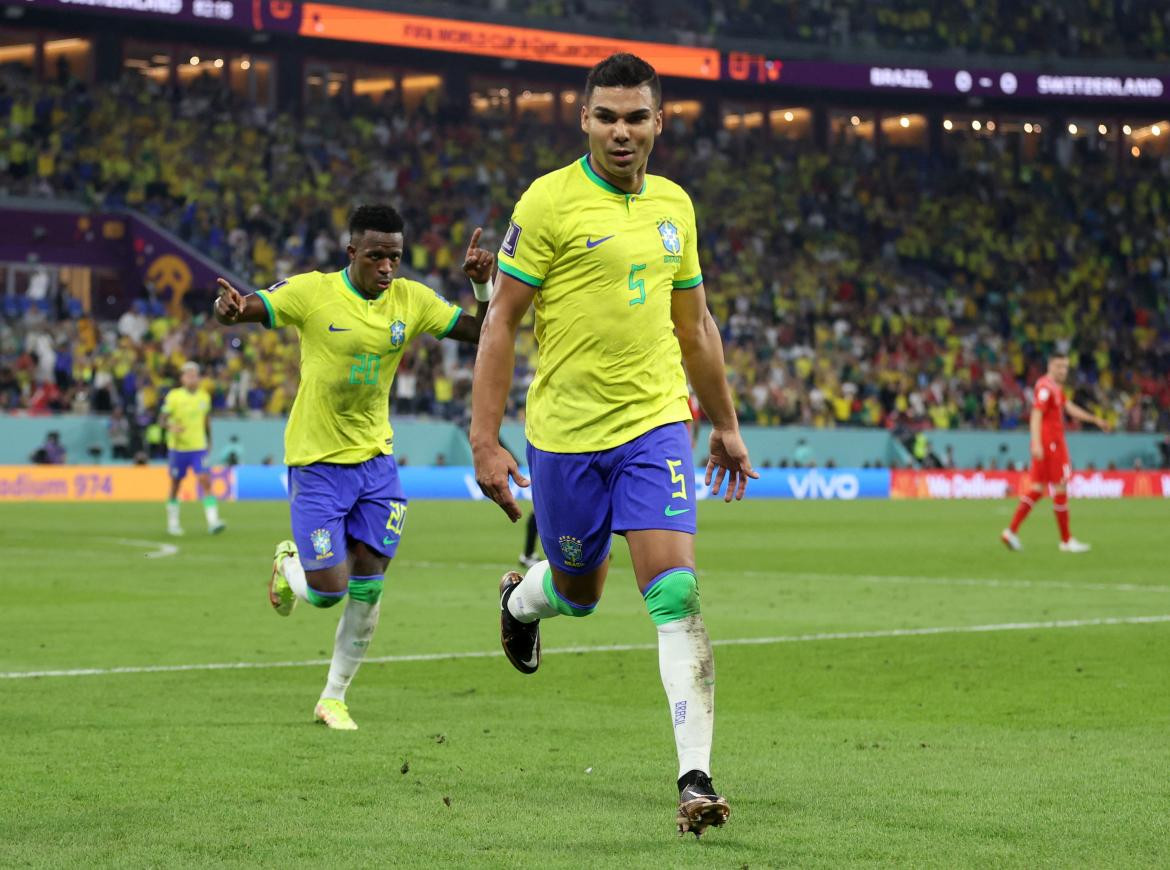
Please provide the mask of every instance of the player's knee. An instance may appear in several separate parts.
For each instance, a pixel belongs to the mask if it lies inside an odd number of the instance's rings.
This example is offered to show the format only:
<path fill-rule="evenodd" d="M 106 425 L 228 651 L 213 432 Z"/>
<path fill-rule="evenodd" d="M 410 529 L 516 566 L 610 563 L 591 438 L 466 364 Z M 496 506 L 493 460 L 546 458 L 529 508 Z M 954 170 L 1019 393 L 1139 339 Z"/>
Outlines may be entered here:
<path fill-rule="evenodd" d="M 348 582 L 348 592 L 351 599 L 372 605 L 378 603 L 382 596 L 384 579 L 382 574 L 377 575 L 351 576 Z"/>
<path fill-rule="evenodd" d="M 654 623 L 659 626 L 700 613 L 698 585 L 696 576 L 692 568 L 672 568 L 657 575 L 646 588 L 643 593 L 649 613 Z"/>
<path fill-rule="evenodd" d="M 546 598 L 560 614 L 575 617 L 583 617 L 592 614 L 598 605 L 599 599 L 589 603 L 581 603 L 570 599 L 558 589 L 553 577 L 552 569 L 548 568 L 545 572 L 543 583 Z"/>
<path fill-rule="evenodd" d="M 311 586 L 306 586 L 306 600 L 314 607 L 326 609 L 332 607 L 341 601 L 346 596 L 346 590 L 342 590 L 337 592 L 331 591 L 326 591 L 315 589 Z"/>

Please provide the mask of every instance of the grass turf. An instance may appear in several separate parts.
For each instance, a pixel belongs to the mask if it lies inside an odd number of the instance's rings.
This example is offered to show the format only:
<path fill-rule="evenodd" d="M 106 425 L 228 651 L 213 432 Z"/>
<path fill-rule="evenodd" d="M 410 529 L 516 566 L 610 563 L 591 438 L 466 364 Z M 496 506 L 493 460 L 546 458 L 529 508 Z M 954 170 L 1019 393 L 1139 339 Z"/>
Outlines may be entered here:
<path fill-rule="evenodd" d="M 1170 623 L 1157 623 L 811 640 L 806 635 L 1170 615 L 1170 575 L 1161 542 L 1169 514 L 1165 501 L 1075 502 L 1073 530 L 1095 546 L 1086 556 L 1058 554 L 1051 511 L 1040 509 L 1024 528 L 1025 551 L 1008 554 L 995 539 L 1012 508 L 1004 503 L 702 503 L 698 544 L 704 613 L 714 639 L 790 638 L 784 642 L 718 646 L 715 782 L 733 803 L 731 822 L 698 842 L 673 835 L 675 753 L 648 620 L 619 540 L 606 597 L 594 618 L 545 623 L 545 648 L 646 643 L 646 650 L 549 654 L 536 677 L 519 676 L 499 654 L 495 585 L 518 551 L 522 532 L 485 504 L 414 502 L 399 557 L 391 569 L 372 656 L 487 652 L 491 656 L 366 664 L 348 697 L 361 731 L 339 735 L 308 723 L 326 666 L 10 678 L 13 671 L 327 659 L 338 612 L 301 607 L 286 621 L 269 612 L 263 591 L 273 544 L 287 534 L 287 508 L 275 503 L 224 504 L 228 533 L 207 538 L 195 505 L 185 506 L 188 533 L 173 556 L 146 558 L 165 539 L 161 505 L 0 505 L 0 673 L 6 704 L 0 802 L 0 865 L 402 865 L 705 867 L 919 865 L 1166 866 L 1169 847 Z"/>

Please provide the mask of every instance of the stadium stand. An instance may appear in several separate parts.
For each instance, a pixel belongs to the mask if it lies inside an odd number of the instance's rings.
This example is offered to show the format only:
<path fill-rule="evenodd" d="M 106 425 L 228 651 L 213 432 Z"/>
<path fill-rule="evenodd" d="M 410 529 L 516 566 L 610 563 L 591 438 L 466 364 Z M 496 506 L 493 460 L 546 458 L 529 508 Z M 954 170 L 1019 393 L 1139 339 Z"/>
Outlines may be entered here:
<path fill-rule="evenodd" d="M 1066 139 L 1030 158 L 1004 147 L 1004 139 L 959 133 L 943 158 L 844 138 L 825 150 L 808 141 L 737 136 L 701 117 L 693 127 L 667 129 L 650 168 L 686 182 L 697 204 L 710 305 L 722 328 L 745 423 L 1010 429 L 1026 426 L 1026 391 L 1053 341 L 1072 335 L 1078 400 L 1124 429 L 1149 432 L 1170 425 L 1170 204 L 1165 195 L 1170 159 L 1111 160 Z M 309 268 L 333 269 L 344 263 L 344 220 L 353 202 L 384 198 L 400 206 L 408 221 L 409 270 L 439 291 L 471 305 L 459 258 L 470 228 L 483 224 L 491 244 L 508 216 L 501 212 L 534 176 L 570 161 L 581 148 L 577 132 L 565 127 L 479 122 L 458 107 L 430 99 L 409 113 L 398 103 L 321 101 L 297 119 L 275 115 L 204 82 L 172 92 L 137 74 L 105 85 L 38 81 L 12 70 L 0 77 L 0 121 L 9 133 L 0 155 L 0 193 L 79 199 L 97 208 L 137 208 L 259 287 Z M 211 369 L 216 408 L 237 415 L 287 412 L 295 389 L 297 351 L 293 334 L 203 330 L 201 308 L 178 319 L 146 297 L 116 323 L 96 323 L 77 312 L 40 305 L 0 326 L 0 406 L 42 412 L 124 407 L 141 422 L 148 420 L 182 360 L 192 357 Z M 465 350 L 436 345 L 405 361 L 398 378 L 395 412 L 464 417 L 473 359 Z M 526 334 L 513 410 L 519 412 L 535 346 Z"/>

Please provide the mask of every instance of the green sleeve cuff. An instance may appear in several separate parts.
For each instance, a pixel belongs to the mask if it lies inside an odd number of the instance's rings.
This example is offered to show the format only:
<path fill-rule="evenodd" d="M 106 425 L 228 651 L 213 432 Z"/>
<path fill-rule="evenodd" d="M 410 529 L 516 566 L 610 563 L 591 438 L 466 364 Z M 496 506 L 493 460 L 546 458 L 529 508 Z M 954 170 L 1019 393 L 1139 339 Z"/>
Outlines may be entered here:
<path fill-rule="evenodd" d="M 455 326 L 463 312 L 461 308 L 456 307 L 452 318 L 445 329 L 435 337 L 441 340 L 447 337 Z"/>
<path fill-rule="evenodd" d="M 531 275 L 511 265 L 500 261 L 498 265 L 499 270 L 517 280 L 536 288 L 540 288 L 543 283 L 543 279 Z"/>
<path fill-rule="evenodd" d="M 274 311 L 264 291 L 257 291 L 256 294 L 264 304 L 267 312 L 267 322 L 262 324 L 267 328 L 275 328 L 275 318 Z"/>
<path fill-rule="evenodd" d="M 694 277 L 682 280 L 676 280 L 672 282 L 673 289 L 678 290 L 692 289 L 703 282 L 703 278 L 701 274 Z"/>

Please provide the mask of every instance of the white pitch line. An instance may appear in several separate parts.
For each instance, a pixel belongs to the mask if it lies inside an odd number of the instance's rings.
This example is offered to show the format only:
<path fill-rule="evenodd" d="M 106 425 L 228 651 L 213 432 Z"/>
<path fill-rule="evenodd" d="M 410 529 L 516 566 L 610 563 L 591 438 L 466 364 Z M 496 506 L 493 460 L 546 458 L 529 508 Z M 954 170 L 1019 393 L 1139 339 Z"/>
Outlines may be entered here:
<path fill-rule="evenodd" d="M 1076 590 L 1136 592 L 1148 591 L 1170 592 L 1170 585 L 1119 583 L 1084 583 L 1054 580 L 1005 580 L 990 578 L 961 578 L 908 575 L 884 575 L 787 571 L 733 570 L 712 568 L 700 570 L 700 574 L 787 578 L 816 581 L 855 581 L 859 582 L 997 588 L 1042 589 L 1046 588 Z M 499 570 L 502 563 L 440 562 L 420 560 L 402 560 L 391 566 L 390 572 L 397 568 L 449 569 L 462 570 Z"/>
<path fill-rule="evenodd" d="M 144 547 L 150 550 L 144 554 L 146 558 L 161 558 L 173 556 L 178 553 L 178 547 L 172 544 L 146 540 L 114 538 L 107 538 L 107 540 L 117 544 L 133 547 Z"/>
<path fill-rule="evenodd" d="M 1127 617 L 1110 617 L 1032 622 L 1018 622 L 962 626 L 944 626 L 847 632 L 824 632 L 810 634 L 715 640 L 713 646 L 747 646 L 843 640 L 874 639 L 1029 630 L 1063 629 L 1102 626 L 1135 625 L 1170 623 L 1170 614 Z M 71 677 L 203 671 L 273 669 L 330 665 L 329 659 L 294 661 L 215 663 L 33 671 L 0 672 L 0 679 L 19 679 L 49 677 Z M 500 650 L 398 655 L 366 658 L 365 663 L 401 663 L 493 658 L 501 655 Z M 657 650 L 656 643 L 564 647 L 545 649 L 544 654 L 583 654 Z"/>

